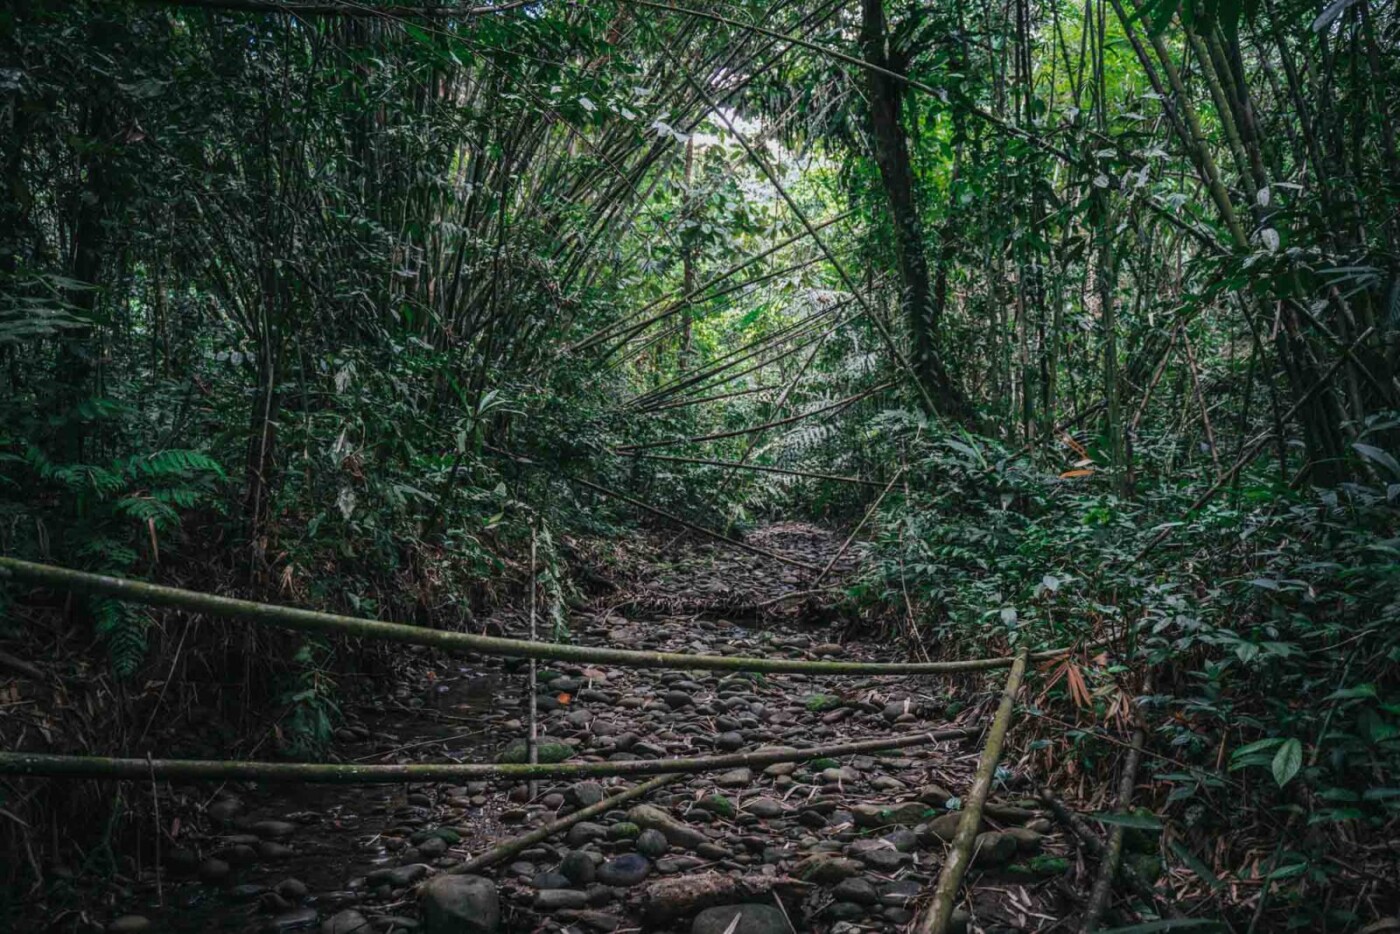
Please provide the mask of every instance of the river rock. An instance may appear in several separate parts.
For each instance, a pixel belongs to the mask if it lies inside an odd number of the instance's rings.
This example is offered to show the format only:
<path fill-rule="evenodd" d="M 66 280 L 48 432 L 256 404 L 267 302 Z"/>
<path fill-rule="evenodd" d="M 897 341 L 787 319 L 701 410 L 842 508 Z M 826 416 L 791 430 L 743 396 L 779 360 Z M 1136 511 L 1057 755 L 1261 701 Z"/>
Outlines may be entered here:
<path fill-rule="evenodd" d="M 860 877 L 851 877 L 843 880 L 834 887 L 831 894 L 833 898 L 862 905 L 872 905 L 877 902 L 878 896 L 874 887 L 868 880 Z"/>
<path fill-rule="evenodd" d="M 292 836 L 297 831 L 297 826 L 287 821 L 273 820 L 263 820 L 254 823 L 249 829 L 260 838 L 279 840 Z"/>
<path fill-rule="evenodd" d="M 480 876 L 443 874 L 436 877 L 421 888 L 419 898 L 425 934 L 492 934 L 499 930 L 501 919 L 499 897 L 494 883 Z"/>
<path fill-rule="evenodd" d="M 759 797 L 746 802 L 743 806 L 743 811 L 754 816 L 764 819 L 770 819 L 782 816 L 785 812 L 784 806 L 777 800 L 767 797 Z"/>
<path fill-rule="evenodd" d="M 564 909 L 578 909 L 586 907 L 590 899 L 586 892 L 572 889 L 550 889 L 537 892 L 533 904 L 536 909 L 543 911 L 552 911 Z"/>
<path fill-rule="evenodd" d="M 645 857 L 638 854 L 625 854 L 605 862 L 597 868 L 597 880 L 606 885 L 621 887 L 630 887 L 639 884 L 647 878 L 651 870 L 651 862 Z"/>
<path fill-rule="evenodd" d="M 561 739 L 550 737 L 541 737 L 537 743 L 538 762 L 544 764 L 561 762 L 571 757 L 575 750 Z M 497 762 L 507 764 L 520 764 L 528 761 L 528 742 L 526 738 L 518 738 L 511 741 L 497 757 Z"/>
<path fill-rule="evenodd" d="M 107 926 L 106 931 L 110 934 L 139 934 L 151 929 L 151 922 L 146 917 L 139 915 L 125 915 L 114 920 Z"/>
<path fill-rule="evenodd" d="M 686 824 L 677 820 L 667 813 L 653 806 L 644 804 L 635 806 L 628 811 L 628 820 L 645 829 L 651 829 L 659 831 L 671 845 L 688 849 L 692 849 L 708 840 L 705 834 Z"/>
<path fill-rule="evenodd" d="M 369 922 L 364 916 L 354 909 L 345 909 L 323 922 L 320 930 L 322 934 L 368 934 L 372 929 Z"/>
<path fill-rule="evenodd" d="M 638 852 L 646 856 L 653 858 L 664 856 L 668 850 L 670 845 L 665 835 L 654 829 L 648 829 L 642 831 L 636 838 L 635 846 Z"/>
<path fill-rule="evenodd" d="M 604 799 L 604 788 L 599 782 L 586 781 L 577 783 L 570 787 L 567 794 L 567 798 L 578 807 L 587 807 L 597 804 Z"/>
<path fill-rule="evenodd" d="M 893 824 L 914 825 L 925 819 L 930 814 L 930 808 L 922 802 L 912 801 L 887 805 L 873 804 L 857 804 L 850 809 L 854 816 L 857 826 L 873 828 Z"/>
<path fill-rule="evenodd" d="M 594 840 L 601 839 L 607 836 L 607 828 L 600 824 L 587 821 L 582 821 L 571 826 L 566 835 L 566 843 L 571 847 L 577 848 Z"/>
<path fill-rule="evenodd" d="M 692 925 L 691 934 L 788 934 L 789 929 L 786 917 L 777 907 L 764 904 L 745 904 L 714 907 L 698 913 Z M 736 915 L 739 920 L 735 926 Z"/>
<path fill-rule="evenodd" d="M 586 885 L 594 881 L 596 873 L 596 867 L 592 857 L 587 853 L 580 850 L 572 850 L 565 854 L 560 864 L 559 873 L 568 879 L 572 884 L 581 886 Z"/>
<path fill-rule="evenodd" d="M 974 861 L 977 865 L 988 866 L 997 866 L 1006 864 L 1015 857 L 1018 847 L 1017 839 L 1008 833 L 993 831 L 978 834 L 974 844 Z"/>

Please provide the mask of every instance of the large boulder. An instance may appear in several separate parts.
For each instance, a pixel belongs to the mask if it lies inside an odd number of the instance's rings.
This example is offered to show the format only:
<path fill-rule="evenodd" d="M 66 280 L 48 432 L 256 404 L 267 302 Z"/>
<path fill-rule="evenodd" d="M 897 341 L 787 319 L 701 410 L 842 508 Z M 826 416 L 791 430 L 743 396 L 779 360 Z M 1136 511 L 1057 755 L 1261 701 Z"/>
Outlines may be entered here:
<path fill-rule="evenodd" d="M 443 874 L 433 879 L 421 888 L 419 898 L 425 934 L 493 934 L 500 929 L 501 916 L 499 897 L 494 882 L 480 876 Z"/>

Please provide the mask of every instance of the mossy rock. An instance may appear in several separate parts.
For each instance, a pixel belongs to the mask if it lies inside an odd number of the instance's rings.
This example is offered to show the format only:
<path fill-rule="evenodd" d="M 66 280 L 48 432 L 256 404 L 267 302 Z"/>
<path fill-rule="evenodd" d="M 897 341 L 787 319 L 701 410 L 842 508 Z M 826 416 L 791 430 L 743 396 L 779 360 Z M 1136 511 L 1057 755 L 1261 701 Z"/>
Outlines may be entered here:
<path fill-rule="evenodd" d="M 462 838 L 458 831 L 449 827 L 441 827 L 434 829 L 416 831 L 410 838 L 410 842 L 415 846 L 435 837 L 441 839 L 450 846 L 460 843 Z"/>
<path fill-rule="evenodd" d="M 1018 879 L 1031 880 L 1051 877 L 1063 874 L 1070 868 L 1070 862 L 1066 857 L 1046 855 L 1039 855 L 1028 860 L 1011 865 L 1004 870 L 1007 876 Z"/>
<path fill-rule="evenodd" d="M 830 768 L 840 768 L 840 762 L 836 759 L 824 757 L 811 760 L 805 764 L 805 768 L 812 772 L 818 772 Z"/>
<path fill-rule="evenodd" d="M 575 753 L 572 747 L 558 739 L 544 738 L 538 742 L 538 762 L 544 764 L 560 763 L 568 759 Z M 496 762 L 504 764 L 525 764 L 528 760 L 528 744 L 526 739 L 521 738 L 511 741 L 498 756 Z"/>
<path fill-rule="evenodd" d="M 733 819 L 737 813 L 737 809 L 731 800 L 723 795 L 714 794 L 706 796 L 698 802 L 697 807 L 718 815 L 727 819 Z"/>
<path fill-rule="evenodd" d="M 842 699 L 833 695 L 821 694 L 815 694 L 807 697 L 804 703 L 806 709 L 810 712 L 825 712 L 839 708 L 843 705 Z"/>
<path fill-rule="evenodd" d="M 642 830 L 640 826 L 634 823 L 626 821 L 622 821 L 611 825 L 608 830 L 608 835 L 609 839 L 618 840 L 634 840 L 641 834 Z"/>
<path fill-rule="evenodd" d="M 544 669 L 537 672 L 536 676 L 537 682 L 548 682 L 564 676 L 564 672 L 550 669 Z"/>

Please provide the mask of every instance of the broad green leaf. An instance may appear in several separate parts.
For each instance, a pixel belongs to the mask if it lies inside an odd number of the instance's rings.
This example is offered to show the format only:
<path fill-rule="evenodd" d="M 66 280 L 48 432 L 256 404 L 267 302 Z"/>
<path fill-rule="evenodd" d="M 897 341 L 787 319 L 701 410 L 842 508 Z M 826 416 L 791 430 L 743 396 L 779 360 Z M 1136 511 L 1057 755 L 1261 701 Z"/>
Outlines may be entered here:
<path fill-rule="evenodd" d="M 1283 788 L 1298 772 L 1302 765 L 1302 746 L 1300 741 L 1295 738 L 1287 740 L 1279 749 L 1272 762 L 1271 771 L 1278 785 Z"/>

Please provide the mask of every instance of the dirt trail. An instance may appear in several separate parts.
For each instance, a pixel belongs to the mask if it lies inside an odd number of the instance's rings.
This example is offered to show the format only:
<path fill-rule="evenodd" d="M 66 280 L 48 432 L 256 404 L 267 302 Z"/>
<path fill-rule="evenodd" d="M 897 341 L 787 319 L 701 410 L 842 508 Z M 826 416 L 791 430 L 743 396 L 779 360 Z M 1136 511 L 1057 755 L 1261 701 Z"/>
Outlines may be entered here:
<path fill-rule="evenodd" d="M 648 832 L 627 812 L 611 812 L 488 872 L 492 885 L 469 896 L 464 910 L 482 920 L 494 895 L 502 931 L 652 930 L 722 934 L 735 912 L 723 903 L 748 901 L 740 933 L 895 931 L 908 923 L 930 887 L 957 819 L 957 792 L 968 785 L 978 745 L 969 743 L 923 748 L 907 753 L 727 772 L 679 780 L 646 801 L 689 832 Z M 151 869 L 142 870 L 124 896 L 88 914 L 96 921 L 128 916 L 128 930 L 197 931 L 471 931 L 440 922 L 442 894 L 422 884 L 493 844 L 631 784 L 612 778 L 601 783 L 541 783 L 533 800 L 524 785 L 329 787 L 176 787 L 162 806 L 182 820 L 176 849 L 164 852 L 159 893 Z M 978 675 L 956 686 L 945 679 L 773 676 L 562 666 L 542 672 L 539 705 L 544 743 L 577 761 L 670 757 L 783 745 L 818 745 L 937 725 L 975 722 L 982 711 L 962 708 L 955 687 L 991 687 Z M 769 608 L 777 620 L 736 622 L 725 615 L 805 589 L 801 574 L 775 562 L 689 543 L 662 558 L 653 539 L 592 551 L 594 575 L 619 582 L 589 609 L 571 614 L 569 637 L 580 644 L 793 658 L 892 659 L 898 648 L 843 639 L 834 624 L 810 625 L 812 604 L 803 598 Z M 350 709 L 334 753 L 344 762 L 489 761 L 527 734 L 528 685 L 522 664 L 417 651 L 389 695 Z M 1034 929 L 1063 912 L 1051 880 L 1067 866 L 1042 814 L 1001 807 L 992 816 L 980 858 L 975 924 L 986 930 Z M 825 565 L 841 542 L 818 528 L 788 524 L 754 533 L 765 546 Z M 717 880 L 716 872 L 742 882 L 699 902 L 686 887 Z M 513 637 L 527 635 L 527 622 L 515 614 L 492 622 Z"/>

